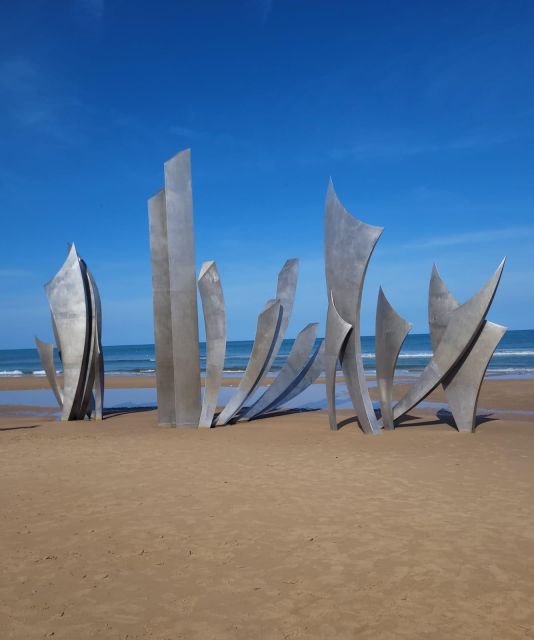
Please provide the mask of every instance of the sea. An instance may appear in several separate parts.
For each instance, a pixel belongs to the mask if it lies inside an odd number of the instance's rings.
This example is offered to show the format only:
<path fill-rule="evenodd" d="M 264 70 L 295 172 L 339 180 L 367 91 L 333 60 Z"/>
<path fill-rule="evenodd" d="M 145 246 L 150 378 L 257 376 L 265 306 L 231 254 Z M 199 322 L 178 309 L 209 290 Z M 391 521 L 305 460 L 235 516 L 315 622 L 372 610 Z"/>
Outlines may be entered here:
<path fill-rule="evenodd" d="M 488 367 L 487 376 L 530 376 L 534 374 L 534 330 L 510 330 L 505 334 Z M 153 344 L 140 344 L 138 345 L 126 345 L 104 346 L 105 372 L 111 375 L 147 375 L 155 373 L 155 356 Z M 430 339 L 428 334 L 410 334 L 406 339 L 397 363 L 397 374 L 415 375 L 426 366 L 432 355 Z M 44 375 L 36 349 L 8 349 L 0 350 L 0 377 L 31 375 L 39 376 Z M 252 349 L 253 340 L 228 341 L 225 362 L 225 375 L 229 377 L 240 376 L 245 369 Z M 362 349 L 365 369 L 372 375 L 375 368 L 374 336 L 362 336 Z M 285 339 L 278 354 L 270 374 L 274 374 L 283 366 L 294 343 L 293 339 Z M 200 349 L 201 372 L 205 372 L 206 362 L 206 344 L 201 342 Z M 61 364 L 56 352 L 56 370 L 61 373 Z"/>

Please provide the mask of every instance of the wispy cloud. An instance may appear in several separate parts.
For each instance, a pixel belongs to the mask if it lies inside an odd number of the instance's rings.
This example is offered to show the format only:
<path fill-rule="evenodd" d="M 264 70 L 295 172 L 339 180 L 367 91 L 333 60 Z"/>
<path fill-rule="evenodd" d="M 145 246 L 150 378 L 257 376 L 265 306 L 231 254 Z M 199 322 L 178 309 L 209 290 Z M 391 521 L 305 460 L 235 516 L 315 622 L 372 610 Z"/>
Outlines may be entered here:
<path fill-rule="evenodd" d="M 479 244 L 523 238 L 530 238 L 534 237 L 534 227 L 518 227 L 520 226 L 497 229 L 490 229 L 477 231 L 473 231 L 451 235 L 442 235 L 423 238 L 413 242 L 401 245 L 403 249 L 419 249 L 428 248 L 445 247 L 469 244 Z"/>
<path fill-rule="evenodd" d="M 54 79 L 44 70 L 29 59 L 20 57 L 0 62 L 0 93 L 4 107 L 9 117 L 21 127 L 50 136 L 64 142 L 72 142 L 80 139 L 78 130 L 71 124 L 69 117 L 72 111 L 77 110 L 82 106 L 78 100 L 63 90 L 61 83 Z"/>
<path fill-rule="evenodd" d="M 401 135 L 397 132 L 382 133 L 373 137 L 367 136 L 354 144 L 335 149 L 329 154 L 335 159 L 352 158 L 358 160 L 365 160 L 399 158 L 451 151 L 466 151 L 479 148 L 485 148 L 532 136 L 532 129 L 514 129 L 499 131 L 471 131 L 461 136 L 446 140 L 420 140 L 420 134 L 412 138 L 406 135 Z"/>

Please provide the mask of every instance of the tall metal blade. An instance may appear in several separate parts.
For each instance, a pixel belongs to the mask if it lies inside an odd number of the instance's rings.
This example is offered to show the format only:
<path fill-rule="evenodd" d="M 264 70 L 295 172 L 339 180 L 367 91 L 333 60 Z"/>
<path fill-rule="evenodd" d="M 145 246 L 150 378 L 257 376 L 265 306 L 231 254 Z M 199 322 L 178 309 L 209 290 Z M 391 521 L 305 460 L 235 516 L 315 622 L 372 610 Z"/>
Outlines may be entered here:
<path fill-rule="evenodd" d="M 175 155 L 164 164 L 165 194 L 165 205 L 167 225 L 170 296 L 174 374 L 175 414 L 176 426 L 198 427 L 201 409 L 199 346 L 197 300 L 197 286 L 195 270 L 194 233 L 190 149 L 188 149 Z"/>
<path fill-rule="evenodd" d="M 211 427 L 217 404 L 219 391 L 223 374 L 226 348 L 226 320 L 225 305 L 222 287 L 217 267 L 214 261 L 204 262 L 201 268 L 198 283 L 202 304 L 206 336 L 206 349 L 207 355 L 205 384 L 201 415 L 198 427 Z"/>
<path fill-rule="evenodd" d="M 380 429 L 370 397 L 361 353 L 360 314 L 363 286 L 368 264 L 375 246 L 384 228 L 367 225 L 350 214 L 340 202 L 330 181 L 328 188 L 325 210 L 325 258 L 327 289 L 332 294 L 334 303 L 341 318 L 352 326 L 352 333 L 347 342 L 342 359 L 342 365 L 346 383 L 362 430 L 367 433 L 378 433 Z"/>
<path fill-rule="evenodd" d="M 61 389 L 57 378 L 54 359 L 54 345 L 50 343 L 46 343 L 42 341 L 36 336 L 35 341 L 36 346 L 42 366 L 52 390 L 60 408 L 63 406 L 63 398 Z"/>
<path fill-rule="evenodd" d="M 394 310 L 380 286 L 376 312 L 375 343 L 376 374 L 379 393 L 383 427 L 387 430 L 394 429 L 392 410 L 394 374 L 397 361 L 402 345 L 412 326 Z"/>
<path fill-rule="evenodd" d="M 393 408 L 393 419 L 397 419 L 424 399 L 443 379 L 454 366 L 458 363 L 481 329 L 486 315 L 492 302 L 501 277 L 505 261 L 503 260 L 491 278 L 478 293 L 465 303 L 452 311 L 448 322 L 431 361 L 407 393 Z"/>
<path fill-rule="evenodd" d="M 82 412 L 81 407 L 85 383 L 84 377 L 89 350 L 90 331 L 85 287 L 77 252 L 73 243 L 70 248 L 66 261 L 52 280 L 44 285 L 53 317 L 55 326 L 61 347 L 61 353 L 64 375 L 62 420 L 83 419 L 86 412 Z"/>
<path fill-rule="evenodd" d="M 300 381 L 301 374 L 309 361 L 312 347 L 315 341 L 318 325 L 317 323 L 310 323 L 298 334 L 292 348 L 284 365 L 277 375 L 275 379 L 261 397 L 244 413 L 243 418 L 249 420 L 259 415 L 263 412 L 280 404 L 280 398 L 288 394 L 293 387 Z"/>
<path fill-rule="evenodd" d="M 219 416 L 216 422 L 218 426 L 226 424 L 233 418 L 260 383 L 263 375 L 267 373 L 267 366 L 278 336 L 282 319 L 282 308 L 279 300 L 269 300 L 259 316 L 258 320 L 256 334 L 250 358 L 245 372 L 235 393 Z"/>
<path fill-rule="evenodd" d="M 176 426 L 174 384 L 174 370 L 173 347 L 171 313 L 167 221 L 165 202 L 165 191 L 161 190 L 148 200 L 148 209 L 150 244 L 153 299 L 156 369 L 156 382 L 158 413 L 158 425 L 163 426 Z"/>
<path fill-rule="evenodd" d="M 337 364 L 347 346 L 352 328 L 340 315 L 337 310 L 334 302 L 332 293 L 330 293 L 328 311 L 325 343 L 324 364 L 326 376 L 326 392 L 330 429 L 334 431 L 338 429 L 336 414 L 336 400 L 335 395 Z"/>

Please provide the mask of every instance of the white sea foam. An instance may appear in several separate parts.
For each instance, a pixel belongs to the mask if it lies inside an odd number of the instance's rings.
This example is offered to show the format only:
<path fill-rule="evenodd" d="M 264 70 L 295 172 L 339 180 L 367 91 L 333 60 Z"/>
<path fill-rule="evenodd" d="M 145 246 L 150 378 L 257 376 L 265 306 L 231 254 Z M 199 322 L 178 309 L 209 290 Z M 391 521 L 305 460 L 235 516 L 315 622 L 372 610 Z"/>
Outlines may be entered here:
<path fill-rule="evenodd" d="M 519 350 L 509 349 L 507 350 L 497 350 L 493 356 L 534 356 L 534 350 Z"/>
<path fill-rule="evenodd" d="M 526 349 L 504 349 L 502 350 L 498 350 L 494 353 L 494 357 L 521 357 L 534 356 L 534 350 Z M 429 351 L 423 351 L 419 352 L 402 352 L 399 354 L 399 358 L 411 359 L 422 358 L 430 358 L 433 356 L 433 352 Z M 361 354 L 364 359 L 375 359 L 375 353 L 371 352 Z"/>
<path fill-rule="evenodd" d="M 23 372 L 19 370 L 4 370 L 0 371 L 0 376 L 6 376 L 4 377 L 24 375 L 23 374 Z"/>

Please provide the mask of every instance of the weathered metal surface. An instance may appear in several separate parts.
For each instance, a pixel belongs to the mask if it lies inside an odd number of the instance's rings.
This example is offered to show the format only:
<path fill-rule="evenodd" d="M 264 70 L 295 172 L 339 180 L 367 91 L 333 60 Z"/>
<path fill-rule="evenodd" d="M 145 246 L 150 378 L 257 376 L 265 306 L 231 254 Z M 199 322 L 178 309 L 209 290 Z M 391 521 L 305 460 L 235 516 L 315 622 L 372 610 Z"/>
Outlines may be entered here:
<path fill-rule="evenodd" d="M 326 377 L 326 394 L 330 429 L 336 431 L 338 427 L 336 415 L 336 402 L 335 393 L 337 364 L 347 346 L 352 326 L 341 317 L 337 310 L 331 292 L 329 300 L 326 329 L 324 357 L 324 366 Z"/>
<path fill-rule="evenodd" d="M 423 371 L 421 375 L 406 394 L 393 408 L 393 419 L 397 419 L 424 399 L 458 363 L 481 329 L 486 315 L 493 299 L 500 280 L 505 261 L 503 260 L 491 278 L 479 292 L 464 304 L 451 311 L 450 318 L 443 332 L 431 361 Z"/>
<path fill-rule="evenodd" d="M 36 337 L 36 345 L 48 379 L 54 393 L 62 409 L 62 420 L 79 420 L 92 415 L 101 419 L 102 413 L 104 382 L 104 372 L 101 340 L 102 322 L 101 301 L 96 283 L 86 264 L 78 255 L 74 244 L 69 245 L 67 259 L 53 279 L 44 286 L 50 306 L 53 330 L 63 370 L 63 390 L 57 380 L 53 358 L 53 346 L 42 342 Z M 92 391 L 96 387 L 96 401 Z"/>
<path fill-rule="evenodd" d="M 378 297 L 376 313 L 375 338 L 375 355 L 377 384 L 378 386 L 383 428 L 389 430 L 394 428 L 392 410 L 394 374 L 397 361 L 402 345 L 412 326 L 394 310 L 380 286 Z"/>
<path fill-rule="evenodd" d="M 352 327 L 352 333 L 347 342 L 341 362 L 348 390 L 362 430 L 367 433 L 378 433 L 380 429 L 370 397 L 362 360 L 360 330 L 360 312 L 363 286 L 368 264 L 374 248 L 384 228 L 367 225 L 350 214 L 343 206 L 337 197 L 331 181 L 328 187 L 325 209 L 325 259 L 327 290 L 332 294 L 335 307 L 341 318 Z"/>
<path fill-rule="evenodd" d="M 85 381 L 83 376 L 84 370 L 84 363 L 87 357 L 90 337 L 90 325 L 88 321 L 87 303 L 84 282 L 77 252 L 73 243 L 70 248 L 67 259 L 53 279 L 46 284 L 45 288 L 61 347 L 61 356 L 64 374 L 62 420 L 83 419 L 85 413 L 82 406 L 82 398 Z"/>
<path fill-rule="evenodd" d="M 95 332 L 93 336 L 94 345 L 93 350 L 93 360 L 92 365 L 94 369 L 94 401 L 93 416 L 98 420 L 102 420 L 103 412 L 105 379 L 104 376 L 104 364 L 102 342 L 102 310 L 100 294 L 94 277 L 86 265 L 86 272 L 88 280 L 94 319 Z"/>
<path fill-rule="evenodd" d="M 249 420 L 272 408 L 276 407 L 281 403 L 280 398 L 289 393 L 290 389 L 300 382 L 301 376 L 310 359 L 310 353 L 315 341 L 318 325 L 317 323 L 310 323 L 298 334 L 286 361 L 274 380 L 262 396 L 244 413 L 243 418 Z"/>
<path fill-rule="evenodd" d="M 275 403 L 266 408 L 266 411 L 270 411 L 277 407 L 281 406 L 285 404 L 301 393 L 312 384 L 313 384 L 325 369 L 324 360 L 325 343 L 324 339 L 319 346 L 315 350 L 310 357 L 298 378 L 295 385 L 288 388 L 287 392 L 280 396 Z"/>
<path fill-rule="evenodd" d="M 449 407 L 453 415 L 458 430 L 462 432 L 472 432 L 476 425 L 476 414 L 478 399 L 486 370 L 492 356 L 499 342 L 506 331 L 506 327 L 491 322 L 485 321 L 480 332 L 459 362 L 443 379 L 443 386 Z M 434 264 L 429 290 L 429 320 L 430 332 L 433 350 L 437 349 L 453 311 L 459 307 L 459 303 L 446 286 Z"/>
<path fill-rule="evenodd" d="M 198 281 L 205 325 L 206 341 L 206 353 L 207 357 L 204 393 L 199 427 L 211 427 L 217 405 L 219 391 L 223 374 L 226 348 L 226 318 L 225 305 L 222 287 L 217 267 L 214 261 L 204 262 L 201 268 Z"/>
<path fill-rule="evenodd" d="M 428 305 L 428 316 L 430 335 L 433 353 L 437 350 L 447 326 L 450 320 L 452 312 L 458 308 L 460 304 L 448 289 L 438 272 L 435 263 L 432 268 L 432 272 L 429 286 Z"/>
<path fill-rule="evenodd" d="M 57 378 L 54 357 L 54 344 L 43 342 L 37 337 L 35 337 L 35 342 L 36 346 L 42 366 L 52 390 L 60 408 L 62 408 L 63 403 L 62 392 Z"/>
<path fill-rule="evenodd" d="M 173 354 L 175 409 L 176 426 L 191 427 L 198 427 L 201 409 L 200 373 L 196 275 L 195 270 L 194 233 L 190 150 L 186 149 L 164 163 L 165 192 L 165 204 L 167 228 L 171 317 Z"/>
<path fill-rule="evenodd" d="M 256 333 L 250 358 L 245 372 L 235 393 L 217 419 L 216 425 L 221 426 L 228 423 L 237 413 L 257 387 L 262 379 L 263 375 L 267 373 L 267 366 L 279 333 L 283 314 L 280 300 L 269 300 L 258 318 Z"/>
<path fill-rule="evenodd" d="M 148 209 L 152 281 L 155 345 L 157 402 L 158 408 L 158 425 L 163 426 L 176 426 L 174 381 L 174 368 L 170 292 L 169 262 L 168 251 L 167 222 L 165 203 L 165 191 L 161 190 L 148 200 Z"/>
<path fill-rule="evenodd" d="M 266 372 L 269 372 L 275 359 L 279 352 L 291 316 L 295 298 L 298 278 L 299 267 L 299 263 L 298 259 L 288 259 L 285 263 L 278 275 L 276 295 L 275 299 L 279 300 L 282 308 L 282 314 L 279 333 L 268 362 L 266 365 Z"/>
<path fill-rule="evenodd" d="M 95 341 L 95 337 L 97 334 L 97 321 L 95 309 L 96 303 L 89 279 L 87 266 L 83 260 L 79 257 L 87 304 L 87 319 L 89 330 L 89 334 L 87 343 L 87 347 L 82 368 L 83 386 L 81 393 L 80 406 L 80 411 L 85 415 L 90 417 L 95 407 L 95 403 L 93 395 L 93 390 L 95 379 L 95 374 L 94 359 L 96 346 Z"/>
<path fill-rule="evenodd" d="M 446 376 L 443 381 L 443 385 L 451 412 L 459 432 L 473 432 L 476 426 L 476 416 L 478 400 L 485 373 L 492 356 L 507 328 L 501 325 L 486 321 L 483 328 L 475 342 L 450 377 Z"/>

